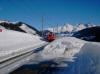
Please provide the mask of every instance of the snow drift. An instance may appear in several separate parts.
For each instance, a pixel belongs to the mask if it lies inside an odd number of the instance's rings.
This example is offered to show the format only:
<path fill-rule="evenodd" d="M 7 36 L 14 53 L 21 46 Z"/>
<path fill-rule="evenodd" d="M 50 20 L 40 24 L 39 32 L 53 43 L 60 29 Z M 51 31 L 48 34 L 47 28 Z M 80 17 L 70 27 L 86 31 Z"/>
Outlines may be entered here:
<path fill-rule="evenodd" d="M 45 43 L 44 40 L 43 42 L 41 37 L 29 34 L 19 32 L 15 31 L 7 30 L 3 30 L 3 32 L 0 32 L 0 62 L 6 58 L 11 57 L 15 55 L 22 54 L 20 53 L 27 52 L 33 50 L 33 47 L 37 47 Z"/>
<path fill-rule="evenodd" d="M 82 48 L 79 54 L 78 61 L 78 63 L 80 67 L 80 73 L 83 74 L 89 73 L 94 74 L 100 74 L 100 43 L 86 43 Z M 83 72 L 82 68 L 85 67 L 84 71 Z"/>
<path fill-rule="evenodd" d="M 38 53 L 33 54 L 30 56 L 26 58 L 21 59 L 24 61 L 17 63 L 17 65 L 18 66 L 14 67 L 15 65 L 13 67 L 9 66 L 11 67 L 8 67 L 13 69 L 11 71 L 15 68 L 17 68 L 23 64 L 21 63 L 28 64 L 34 64 L 39 63 L 45 61 L 53 61 L 57 63 L 57 65 L 51 65 L 51 67 L 64 67 L 64 72 L 62 70 L 55 73 L 58 74 L 66 74 L 64 73 L 72 74 L 99 74 L 100 72 L 100 43 L 89 42 L 85 41 L 72 37 L 64 37 L 60 38 L 52 42 L 43 49 L 45 50 L 43 50 Z M 66 66 L 68 67 L 65 67 Z"/>
<path fill-rule="evenodd" d="M 41 62 L 42 61 L 50 61 L 51 60 L 59 64 L 58 67 L 60 64 L 60 66 L 64 65 L 62 66 L 66 65 L 64 63 L 64 61 L 71 61 L 72 62 L 75 57 L 73 56 L 78 53 L 83 45 L 84 45 L 85 41 L 72 37 L 61 37 L 63 38 L 56 39 L 56 40 L 52 42 L 44 48 L 45 49 L 39 52 L 39 53 L 32 57 L 31 58 L 28 64 L 32 64 Z"/>
<path fill-rule="evenodd" d="M 80 49 L 83 45 L 83 44 L 86 42 L 73 37 L 62 37 L 64 38 L 60 38 L 51 43 L 45 47 L 41 54 L 43 57 L 46 57 L 48 58 L 48 56 L 50 60 L 50 58 L 54 58 L 57 57 L 55 58 L 59 57 L 63 57 L 66 58 L 64 57 L 69 58 L 73 57 L 74 54 L 78 53 Z M 45 56 L 45 55 L 46 55 L 47 56 Z"/>
<path fill-rule="evenodd" d="M 75 56 L 77 57 L 73 63 L 69 64 L 69 66 L 64 70 L 66 70 L 68 74 L 100 74 L 100 43 L 96 43 L 90 42 L 92 43 L 88 42 L 90 43 L 85 43 L 78 54 Z M 64 74 L 63 72 L 62 74 Z"/>

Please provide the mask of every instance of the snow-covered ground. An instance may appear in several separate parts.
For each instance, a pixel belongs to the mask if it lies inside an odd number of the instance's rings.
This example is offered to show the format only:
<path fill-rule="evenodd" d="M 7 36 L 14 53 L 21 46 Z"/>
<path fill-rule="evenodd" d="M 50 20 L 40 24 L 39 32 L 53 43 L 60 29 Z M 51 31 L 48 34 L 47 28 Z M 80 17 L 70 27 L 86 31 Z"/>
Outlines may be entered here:
<path fill-rule="evenodd" d="M 67 66 L 69 64 L 65 63 L 65 61 L 69 62 L 67 61 L 72 62 L 77 62 L 76 60 L 79 59 L 78 62 L 78 63 L 79 65 L 81 61 L 81 65 L 84 64 L 87 65 L 88 68 L 89 61 L 91 61 L 89 62 L 94 61 L 94 63 L 96 59 L 98 62 L 98 66 L 99 64 L 100 58 L 99 56 L 100 52 L 99 48 L 100 50 L 100 43 L 95 42 L 91 42 L 85 41 L 72 37 L 62 37 L 64 38 L 60 38 L 52 42 L 44 48 L 45 49 L 34 56 L 31 57 L 29 63 L 27 64 L 32 64 L 37 63 L 43 61 L 49 61 L 51 60 L 57 63 L 58 63 L 58 67 L 61 66 L 59 67 L 63 66 Z M 83 62 L 88 59 L 83 59 L 86 58 L 87 58 L 87 56 L 89 60 L 90 58 L 91 60 L 88 61 L 88 65 L 87 62 Z M 85 65 L 81 66 L 83 67 Z M 35 61 L 34 59 L 35 57 Z M 84 68 L 80 68 L 82 69 Z"/>
<path fill-rule="evenodd" d="M 47 42 L 43 41 L 41 37 L 29 34 L 19 32 L 10 30 L 7 30 L 3 29 L 3 32 L 0 32 L 0 62 L 6 59 L 17 55 L 20 54 L 31 51 L 32 50 L 34 50 L 32 49 L 40 46 L 46 43 Z"/>
<path fill-rule="evenodd" d="M 43 61 L 53 61 L 57 63 L 59 65 L 50 65 L 53 67 L 64 67 L 66 66 L 65 70 L 63 73 L 62 71 L 57 73 L 56 71 L 56 74 L 62 74 L 60 73 L 65 74 L 65 73 L 72 74 L 100 74 L 100 43 L 98 42 L 90 42 L 82 40 L 72 37 L 61 37 L 57 39 L 52 42 L 48 45 L 41 51 L 37 53 L 33 54 L 26 58 L 23 58 L 20 62 L 13 64 L 10 66 L 8 66 L 1 71 L 4 71 L 4 69 L 9 69 L 5 71 L 8 72 L 12 72 L 10 71 L 14 70 L 24 64 L 34 64 L 39 63 Z M 23 34 L 17 33 L 20 35 L 16 36 L 17 35 L 13 36 L 16 38 L 16 37 L 21 40 L 20 37 L 22 37 L 22 43 L 25 36 L 26 37 L 25 40 L 30 42 L 27 43 L 23 42 L 26 43 L 21 45 L 24 46 L 29 43 L 29 47 L 31 43 L 34 44 L 32 43 L 37 43 L 37 41 L 40 45 L 41 42 L 39 37 L 30 35 L 27 36 L 26 34 L 22 36 L 21 35 Z M 6 35 L 4 34 L 6 36 L 2 36 L 5 37 L 5 41 L 7 37 L 6 38 L 7 33 Z M 18 41 L 15 43 L 15 47 L 17 42 L 18 43 L 20 41 L 16 40 Z M 7 31 L 9 35 L 7 36 L 10 36 L 9 31 Z M 32 40 L 35 41 L 36 39 L 36 42 L 31 42 Z M 71 62 L 71 66 L 69 63 L 67 62 Z M 13 50 L 12 48 L 8 50 Z M 2 57 L 3 55 L 0 54 Z M 0 37 L 2 38 L 1 35 Z M 42 42 L 44 43 L 43 40 Z M 11 39 L 13 39 L 12 37 Z"/>
<path fill-rule="evenodd" d="M 75 57 L 73 56 L 76 55 L 78 53 L 79 53 L 80 50 L 85 43 L 86 43 L 88 42 L 72 37 L 61 37 L 63 38 L 59 38 L 52 42 L 44 48 L 44 49 L 34 56 L 31 57 L 29 63 L 27 64 L 32 64 L 41 62 L 42 61 L 50 61 L 51 60 L 59 64 L 58 67 L 59 65 L 62 66 L 63 64 L 63 66 L 68 64 L 64 64 L 64 61 L 68 61 L 73 62 Z"/>
<path fill-rule="evenodd" d="M 52 60 L 56 62 L 57 64 L 58 62 L 58 68 L 59 66 L 61 67 L 68 66 L 66 67 L 64 72 L 62 71 L 55 74 L 66 74 L 64 73 L 73 74 L 100 74 L 100 43 L 98 42 L 89 42 L 80 40 L 73 37 L 64 37 L 62 38 L 61 38 L 57 40 L 56 40 L 52 43 L 45 47 L 46 48 L 42 51 L 41 52 L 42 58 L 45 58 L 47 60 Z M 72 64 L 71 65 L 65 62 L 72 62 Z"/>
<path fill-rule="evenodd" d="M 73 66 L 77 67 L 77 71 L 76 69 L 77 73 L 84 74 L 100 74 L 100 43 L 94 42 L 91 43 L 87 43 L 82 47 L 80 52 L 79 52 L 77 56 L 78 58 L 76 60 L 77 63 L 75 64 L 74 62 Z M 69 72 L 72 74 L 75 74 L 73 73 Z M 85 68 L 84 69 L 84 70 L 81 69 Z"/>
<path fill-rule="evenodd" d="M 11 66 L 7 66 L 6 68 L 2 69 L 1 69 L 3 73 L 4 69 L 10 68 L 7 70 L 6 71 L 6 72 L 10 72 L 10 71 L 14 70 L 20 66 L 24 64 L 35 64 L 39 63 L 43 61 L 50 61 L 51 60 L 57 63 L 58 64 L 57 67 L 65 66 L 68 64 L 64 63 L 64 61 L 68 61 L 73 62 L 74 57 L 75 59 L 74 55 L 78 53 L 83 45 L 87 42 L 84 41 L 73 37 L 64 37 L 60 38 L 52 42 L 48 45 L 41 51 L 39 53 L 35 53 L 26 58 L 23 58 L 20 62 L 16 63 Z M 54 66 L 56 65 L 51 65 Z"/>
<path fill-rule="evenodd" d="M 43 51 L 41 53 L 42 56 L 46 58 L 47 57 L 48 58 L 49 56 L 49 60 L 51 58 L 52 59 L 56 58 L 59 57 L 57 58 L 61 57 L 68 58 L 72 58 L 74 54 L 79 52 L 80 49 L 84 44 L 86 42 L 79 39 L 72 37 L 63 37 L 61 38 L 60 38 L 51 43 L 45 47 Z M 45 55 L 46 55 L 46 56 L 45 57 Z"/>
<path fill-rule="evenodd" d="M 95 42 L 90 43 L 89 41 L 89 43 L 85 43 L 82 47 L 80 51 L 77 55 L 74 55 L 78 58 L 74 59 L 75 61 L 71 63 L 68 63 L 68 65 L 65 69 L 64 67 L 63 70 L 56 72 L 52 73 L 55 74 L 55 73 L 58 74 L 66 74 L 64 73 L 71 74 L 100 74 L 100 43 L 95 43 L 97 42 L 93 43 Z"/>

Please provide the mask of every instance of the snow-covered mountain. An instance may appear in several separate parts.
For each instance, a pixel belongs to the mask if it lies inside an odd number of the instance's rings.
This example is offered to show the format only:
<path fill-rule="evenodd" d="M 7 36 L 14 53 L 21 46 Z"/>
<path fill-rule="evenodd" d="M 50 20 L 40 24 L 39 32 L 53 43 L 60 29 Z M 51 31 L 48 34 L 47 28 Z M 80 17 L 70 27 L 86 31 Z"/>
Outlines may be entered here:
<path fill-rule="evenodd" d="M 49 30 L 49 31 L 57 33 L 58 31 L 58 33 L 67 32 L 72 32 L 73 28 L 74 27 L 70 24 L 63 24 L 65 25 L 53 28 L 48 28 L 44 30 Z"/>
<path fill-rule="evenodd" d="M 92 24 L 76 24 L 74 27 L 73 31 L 75 31 L 73 32 L 79 31 L 86 28 L 93 27 L 96 25 Z"/>
<path fill-rule="evenodd" d="M 73 26 L 74 25 L 68 24 L 63 24 L 65 25 L 53 28 L 47 28 L 43 31 L 48 30 L 52 32 L 59 33 L 65 33 L 63 34 L 67 33 L 71 33 L 76 32 L 83 29 L 90 27 L 94 27 L 96 25 L 92 24 L 77 24 Z"/>
<path fill-rule="evenodd" d="M 1 28 L 5 29 L 3 28 L 11 30 L 18 31 L 31 34 L 35 34 L 33 35 L 37 34 L 37 35 L 41 33 L 38 31 L 38 30 L 31 26 L 22 22 L 12 22 L 4 21 L 0 20 L 0 28 Z"/>

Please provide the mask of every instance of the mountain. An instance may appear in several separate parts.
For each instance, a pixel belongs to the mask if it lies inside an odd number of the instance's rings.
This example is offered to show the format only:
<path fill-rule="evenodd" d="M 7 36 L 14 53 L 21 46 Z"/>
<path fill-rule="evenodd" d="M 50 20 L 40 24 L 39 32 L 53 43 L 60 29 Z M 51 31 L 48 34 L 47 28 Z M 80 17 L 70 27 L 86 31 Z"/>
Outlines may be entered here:
<path fill-rule="evenodd" d="M 79 31 L 73 34 L 73 36 L 81 39 L 89 41 L 93 41 L 100 42 L 100 26 L 96 26 L 94 27 L 90 27 Z"/>
<path fill-rule="evenodd" d="M 92 24 L 77 24 L 73 26 L 74 25 L 68 24 L 63 24 L 65 25 L 53 28 L 47 28 L 43 31 L 48 31 L 46 30 L 53 32 L 63 34 L 74 33 L 78 31 L 86 28 L 93 27 L 96 25 Z"/>
<path fill-rule="evenodd" d="M 0 19 L 0 26 L 3 28 L 10 30 L 18 31 L 31 34 L 35 35 L 37 35 L 35 34 L 40 35 L 40 32 L 38 30 L 31 26 L 22 22 L 15 22 L 1 21 Z"/>
<path fill-rule="evenodd" d="M 72 32 L 73 28 L 73 26 L 69 24 L 63 24 L 65 25 L 53 28 L 46 28 L 44 31 L 46 30 L 47 32 L 47 30 L 53 32 L 57 33 L 61 33 Z"/>
<path fill-rule="evenodd" d="M 66 24 L 62 26 L 60 30 L 60 32 L 72 32 L 73 28 L 73 26 L 69 24 Z M 58 30 L 59 32 L 59 27 Z"/>
<path fill-rule="evenodd" d="M 93 27 L 96 25 L 92 24 L 76 24 L 74 27 L 73 31 L 75 32 L 86 28 Z"/>

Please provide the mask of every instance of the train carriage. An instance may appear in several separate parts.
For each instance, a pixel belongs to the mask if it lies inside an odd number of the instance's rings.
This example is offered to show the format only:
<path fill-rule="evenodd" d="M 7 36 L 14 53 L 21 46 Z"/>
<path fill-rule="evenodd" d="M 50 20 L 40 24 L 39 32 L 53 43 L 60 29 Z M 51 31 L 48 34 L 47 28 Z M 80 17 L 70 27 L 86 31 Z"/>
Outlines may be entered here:
<path fill-rule="evenodd" d="M 56 34 L 51 32 L 47 34 L 45 38 L 49 41 L 52 41 L 56 39 Z"/>

